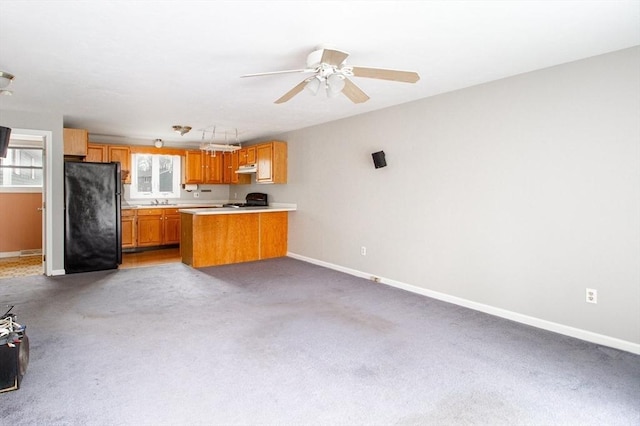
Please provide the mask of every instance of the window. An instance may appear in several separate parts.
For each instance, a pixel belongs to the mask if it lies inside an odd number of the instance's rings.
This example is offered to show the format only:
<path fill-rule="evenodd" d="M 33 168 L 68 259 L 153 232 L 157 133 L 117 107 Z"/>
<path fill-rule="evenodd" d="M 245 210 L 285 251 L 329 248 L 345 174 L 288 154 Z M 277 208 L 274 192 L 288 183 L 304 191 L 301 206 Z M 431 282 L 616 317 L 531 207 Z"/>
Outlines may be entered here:
<path fill-rule="evenodd" d="M 180 165 L 181 157 L 173 155 L 132 154 L 132 169 L 131 198 L 180 198 Z"/>
<path fill-rule="evenodd" d="M 7 152 L 6 158 L 0 158 L 0 188 L 42 188 L 43 184 L 43 149 L 41 141 L 18 140 L 12 139 L 9 144 Z"/>

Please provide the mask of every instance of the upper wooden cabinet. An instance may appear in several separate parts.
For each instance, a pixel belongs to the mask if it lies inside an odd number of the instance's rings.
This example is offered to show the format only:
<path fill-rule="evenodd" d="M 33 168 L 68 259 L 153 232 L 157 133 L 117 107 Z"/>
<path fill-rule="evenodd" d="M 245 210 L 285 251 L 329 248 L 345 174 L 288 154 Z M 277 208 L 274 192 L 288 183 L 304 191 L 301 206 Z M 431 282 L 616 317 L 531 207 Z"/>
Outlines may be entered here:
<path fill-rule="evenodd" d="M 239 157 L 238 161 L 240 166 L 251 164 L 256 164 L 256 146 L 250 146 L 252 147 L 243 148 L 239 150 Z"/>
<path fill-rule="evenodd" d="M 183 183 L 188 184 L 203 183 L 204 179 L 204 172 L 203 155 L 202 151 L 186 151 L 184 156 L 183 173 Z"/>
<path fill-rule="evenodd" d="M 239 151 L 234 151 L 236 152 L 231 153 L 230 160 L 231 175 L 231 179 L 230 184 L 251 184 L 251 176 L 248 174 L 240 174 L 235 172 L 239 169 L 240 162 L 239 164 Z"/>
<path fill-rule="evenodd" d="M 63 144 L 64 146 L 63 151 L 64 155 L 85 157 L 87 155 L 88 131 L 84 129 L 63 128 Z"/>
<path fill-rule="evenodd" d="M 272 142 L 263 143 L 256 146 L 256 159 L 257 166 L 256 183 L 287 183 L 287 143 L 278 141 L 270 141 Z"/>
<path fill-rule="evenodd" d="M 109 162 L 120 162 L 121 166 L 122 180 L 125 183 L 131 183 L 131 154 L 129 146 L 112 145 L 108 145 L 108 156 Z"/>
<path fill-rule="evenodd" d="M 107 146 L 102 144 L 95 144 L 89 143 L 87 146 L 87 154 L 84 160 L 86 162 L 97 162 L 101 163 L 108 162 L 108 153 Z"/>
<path fill-rule="evenodd" d="M 95 143 L 89 143 L 87 146 L 87 153 L 84 159 L 85 162 L 119 162 L 121 166 L 122 181 L 125 183 L 131 183 L 131 154 L 129 146 L 99 144 Z"/>
<path fill-rule="evenodd" d="M 222 153 L 217 153 L 213 156 L 208 153 L 203 153 L 203 162 L 205 167 L 204 174 L 204 183 L 211 184 L 219 184 L 223 183 L 223 157 Z"/>

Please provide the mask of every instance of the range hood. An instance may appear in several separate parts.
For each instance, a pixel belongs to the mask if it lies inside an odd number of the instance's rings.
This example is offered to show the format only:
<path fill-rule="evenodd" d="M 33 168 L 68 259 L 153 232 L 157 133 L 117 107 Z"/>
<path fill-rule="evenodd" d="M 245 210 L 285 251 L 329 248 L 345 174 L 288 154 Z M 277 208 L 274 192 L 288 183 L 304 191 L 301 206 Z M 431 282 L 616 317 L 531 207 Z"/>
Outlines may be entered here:
<path fill-rule="evenodd" d="M 257 173 L 257 165 L 255 164 L 247 164 L 249 165 L 245 165 L 239 166 L 238 170 L 236 170 L 236 173 L 241 174 Z"/>

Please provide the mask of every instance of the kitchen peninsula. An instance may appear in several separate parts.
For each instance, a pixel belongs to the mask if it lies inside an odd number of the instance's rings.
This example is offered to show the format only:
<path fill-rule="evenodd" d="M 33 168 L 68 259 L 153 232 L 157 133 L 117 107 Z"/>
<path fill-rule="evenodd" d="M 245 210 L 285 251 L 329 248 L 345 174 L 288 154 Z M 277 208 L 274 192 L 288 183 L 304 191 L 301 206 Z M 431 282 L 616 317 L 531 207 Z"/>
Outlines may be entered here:
<path fill-rule="evenodd" d="M 231 207 L 215 208 L 183 209 L 179 210 L 181 218 L 181 232 L 180 247 L 182 262 L 193 267 L 203 267 L 253 261 L 285 256 L 287 252 L 288 226 L 288 212 L 296 210 L 295 204 L 263 207 L 235 208 Z"/>

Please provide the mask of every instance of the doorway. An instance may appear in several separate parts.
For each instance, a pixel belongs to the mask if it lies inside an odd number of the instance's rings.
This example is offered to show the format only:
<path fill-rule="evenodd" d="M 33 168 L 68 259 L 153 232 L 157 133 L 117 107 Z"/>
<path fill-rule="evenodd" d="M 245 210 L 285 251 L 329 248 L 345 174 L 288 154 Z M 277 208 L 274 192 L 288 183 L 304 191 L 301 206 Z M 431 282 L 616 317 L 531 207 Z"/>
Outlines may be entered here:
<path fill-rule="evenodd" d="M 51 232 L 51 213 L 45 209 L 51 192 L 47 190 L 51 180 L 51 158 L 46 154 L 51 148 L 52 132 L 28 129 L 12 129 L 7 157 L 2 160 L 0 195 L 3 199 L 4 208 L 0 213 L 3 217 L 2 223 L 5 228 L 3 246 L 0 250 L 0 278 L 44 274 L 50 268 L 45 261 L 49 238 L 47 234 Z"/>

